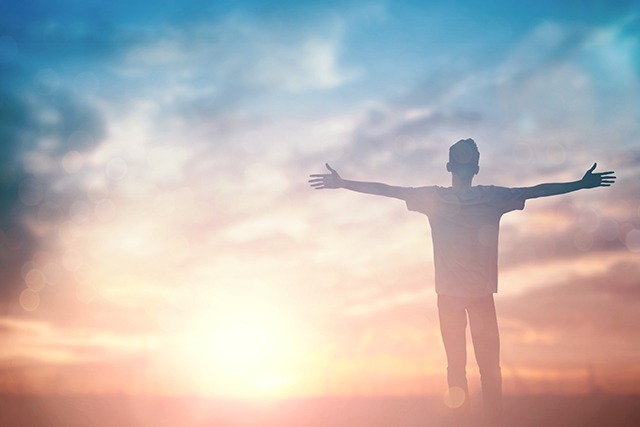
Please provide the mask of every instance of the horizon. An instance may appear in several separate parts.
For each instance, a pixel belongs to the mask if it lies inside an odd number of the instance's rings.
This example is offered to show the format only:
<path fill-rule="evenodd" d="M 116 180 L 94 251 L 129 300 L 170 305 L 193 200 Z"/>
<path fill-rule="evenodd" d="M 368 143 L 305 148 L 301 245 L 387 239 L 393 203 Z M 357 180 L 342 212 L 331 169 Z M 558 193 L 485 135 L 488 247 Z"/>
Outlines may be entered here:
<path fill-rule="evenodd" d="M 0 419 L 6 427 L 30 424 L 45 424 L 52 427 L 75 425 L 110 426 L 116 421 L 119 425 L 137 427 L 179 424 L 184 427 L 208 425 L 225 426 L 249 425 L 264 427 L 299 426 L 301 422 L 313 427 L 321 427 L 347 424 L 354 427 L 375 425 L 380 427 L 393 426 L 400 422 L 407 427 L 419 426 L 442 427 L 448 424 L 444 407 L 435 399 L 426 399 L 422 397 L 404 397 L 343 398 L 293 399 L 274 401 L 236 401 L 227 399 L 219 401 L 201 398 L 126 398 L 122 396 L 51 397 L 35 399 L 22 399 L 11 396 L 0 400 Z M 521 398 L 507 397 L 508 402 L 505 421 L 515 426 L 532 427 L 542 424 L 551 427 L 595 427 L 605 424 L 612 427 L 625 427 L 638 421 L 637 407 L 639 399 L 637 395 L 630 398 L 620 398 L 612 399 L 606 396 L 542 396 Z"/>

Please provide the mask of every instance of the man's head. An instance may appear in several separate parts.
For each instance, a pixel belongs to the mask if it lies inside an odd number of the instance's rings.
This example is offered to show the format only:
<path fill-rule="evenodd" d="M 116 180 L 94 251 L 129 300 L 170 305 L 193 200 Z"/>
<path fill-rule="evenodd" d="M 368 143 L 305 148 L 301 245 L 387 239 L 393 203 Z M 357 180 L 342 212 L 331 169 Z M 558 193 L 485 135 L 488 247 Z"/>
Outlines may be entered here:
<path fill-rule="evenodd" d="M 460 140 L 451 146 L 449 150 L 449 161 L 447 164 L 447 170 L 464 178 L 470 179 L 479 172 L 479 157 L 480 155 L 474 139 L 466 139 Z"/>

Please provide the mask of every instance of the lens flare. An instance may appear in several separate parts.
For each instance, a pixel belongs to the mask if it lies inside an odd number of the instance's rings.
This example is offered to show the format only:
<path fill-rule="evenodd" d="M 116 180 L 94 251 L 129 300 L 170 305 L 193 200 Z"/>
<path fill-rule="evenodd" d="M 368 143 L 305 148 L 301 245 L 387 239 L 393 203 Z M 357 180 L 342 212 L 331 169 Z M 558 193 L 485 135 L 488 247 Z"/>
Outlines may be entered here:
<path fill-rule="evenodd" d="M 444 398 L 444 402 L 446 406 L 453 409 L 461 407 L 465 403 L 466 399 L 466 393 L 462 388 L 458 387 L 450 387 L 445 393 Z"/>
<path fill-rule="evenodd" d="M 19 300 L 21 307 L 26 311 L 30 312 L 34 311 L 39 307 L 40 303 L 40 298 L 38 292 L 37 292 L 30 288 L 26 288 L 28 289 L 24 289 L 20 295 Z"/>

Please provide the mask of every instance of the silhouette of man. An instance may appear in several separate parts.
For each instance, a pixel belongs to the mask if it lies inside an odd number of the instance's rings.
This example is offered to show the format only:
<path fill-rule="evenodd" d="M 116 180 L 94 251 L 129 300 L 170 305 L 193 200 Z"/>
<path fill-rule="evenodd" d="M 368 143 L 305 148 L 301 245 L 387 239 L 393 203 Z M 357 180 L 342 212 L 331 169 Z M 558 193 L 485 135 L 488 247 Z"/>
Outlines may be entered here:
<path fill-rule="evenodd" d="M 557 195 L 582 189 L 611 186 L 616 179 L 612 171 L 595 173 L 595 162 L 579 181 L 541 184 L 532 187 L 512 188 L 493 186 L 472 186 L 473 177 L 479 172 L 479 152 L 474 139 L 463 139 L 450 146 L 447 169 L 452 175 L 452 186 L 399 187 L 380 183 L 345 180 L 326 163 L 329 174 L 312 174 L 309 184 L 316 189 L 346 188 L 353 191 L 401 199 L 405 201 L 408 209 L 427 215 L 431 227 L 434 255 L 435 279 L 440 327 L 447 360 L 447 377 L 449 389 L 450 406 L 459 407 L 456 411 L 461 423 L 470 420 L 466 371 L 466 329 L 468 318 L 476 360 L 480 371 L 485 423 L 489 426 L 499 425 L 502 407 L 502 382 L 499 355 L 500 342 L 493 295 L 497 292 L 499 223 L 503 214 L 515 210 L 522 210 L 527 199 Z"/>

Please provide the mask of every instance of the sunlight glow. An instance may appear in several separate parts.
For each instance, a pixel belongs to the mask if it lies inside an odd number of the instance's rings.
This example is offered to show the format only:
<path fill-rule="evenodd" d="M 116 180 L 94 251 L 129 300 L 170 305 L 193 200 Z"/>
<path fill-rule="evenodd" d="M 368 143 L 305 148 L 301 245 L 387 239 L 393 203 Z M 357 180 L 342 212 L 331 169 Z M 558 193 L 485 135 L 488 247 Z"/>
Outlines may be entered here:
<path fill-rule="evenodd" d="M 295 339 L 294 325 L 275 308 L 262 301 L 253 301 L 246 302 L 237 301 L 217 306 L 218 311 L 198 316 L 195 326 L 191 326 L 178 335 L 177 339 L 180 344 L 180 349 L 175 356 L 175 361 L 191 372 L 193 381 L 198 381 L 197 388 L 216 393 L 222 393 L 241 396 L 270 395 L 281 393 L 294 382 L 296 368 L 300 355 L 300 341 Z"/>

